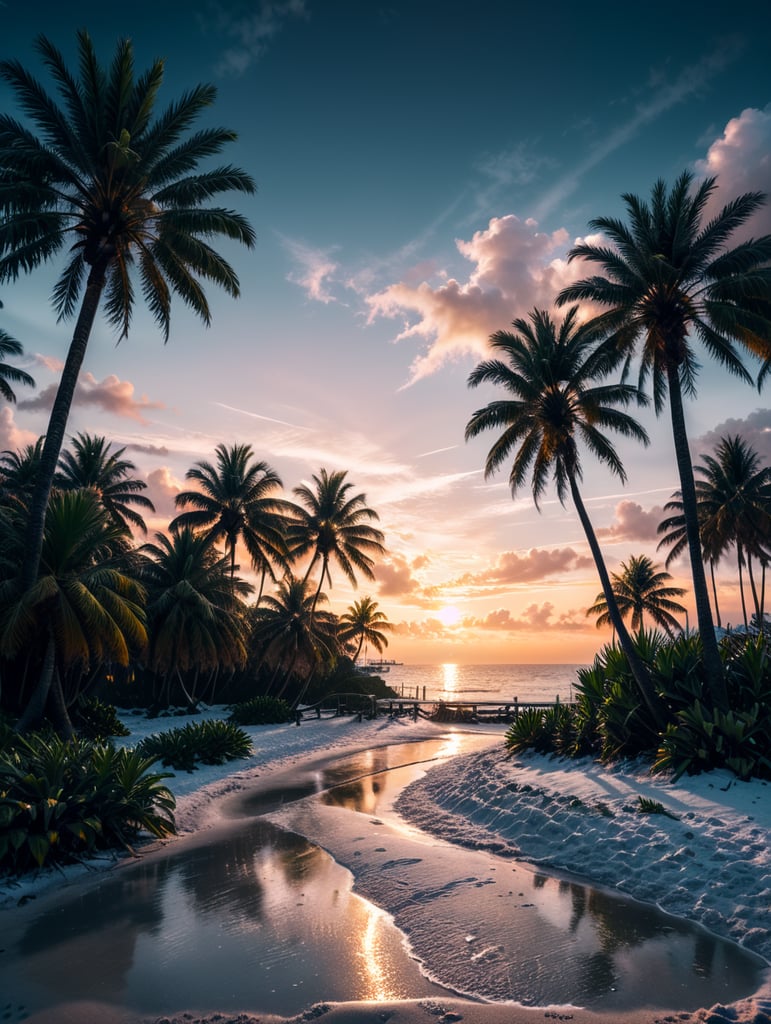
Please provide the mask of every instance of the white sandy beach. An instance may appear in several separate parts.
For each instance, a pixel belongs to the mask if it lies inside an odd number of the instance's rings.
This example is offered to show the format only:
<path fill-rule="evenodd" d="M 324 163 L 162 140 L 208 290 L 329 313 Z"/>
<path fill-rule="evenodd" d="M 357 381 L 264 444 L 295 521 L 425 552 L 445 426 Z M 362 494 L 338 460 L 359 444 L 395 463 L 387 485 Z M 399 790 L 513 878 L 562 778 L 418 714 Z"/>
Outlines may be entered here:
<path fill-rule="evenodd" d="M 534 756 L 507 760 L 499 743 L 501 727 L 486 727 L 494 744 L 486 751 L 439 764 L 405 790 L 395 805 L 407 822 L 437 836 L 479 850 L 503 850 L 531 863 L 558 868 L 660 906 L 663 910 L 697 922 L 771 962 L 771 785 L 761 782 L 742 783 L 723 771 L 676 782 L 650 775 L 639 765 L 605 768 L 588 760 L 573 762 Z M 225 798 L 314 754 L 359 750 L 448 733 L 447 727 L 387 719 L 361 723 L 342 718 L 249 729 L 255 751 L 247 760 L 175 775 L 167 782 L 177 798 L 177 825 L 183 834 L 214 827 L 220 819 Z M 530 1024 L 534 1021 L 571 1020 L 581 1024 L 687 1022 L 771 1024 L 771 986 L 767 980 L 758 992 L 739 1003 L 684 1014 L 679 1009 L 598 1014 L 575 1006 L 526 1007 L 449 999 L 315 1005 L 292 1021 L 322 1018 L 330 1024 L 465 1022 L 469 1024 Z M 128 1024 L 137 1021 L 104 1006 L 78 1003 L 29 1018 L 35 1024 Z M 81 878 L 84 868 L 68 868 L 64 873 L 46 872 L 33 879 L 0 884 L 0 911 L 65 880 Z M 259 1013 L 260 1007 L 246 1007 L 243 1014 L 200 1017 L 180 1007 L 179 1016 L 150 1019 L 176 1024 L 277 1022 L 278 1018 Z M 178 719 L 148 721 L 136 716 L 127 718 L 133 737 L 179 724 Z M 638 797 L 656 799 L 671 815 L 639 813 Z M 428 857 L 419 869 L 429 877 L 432 863 Z M 107 870 L 115 863 L 108 858 L 101 863 Z"/>

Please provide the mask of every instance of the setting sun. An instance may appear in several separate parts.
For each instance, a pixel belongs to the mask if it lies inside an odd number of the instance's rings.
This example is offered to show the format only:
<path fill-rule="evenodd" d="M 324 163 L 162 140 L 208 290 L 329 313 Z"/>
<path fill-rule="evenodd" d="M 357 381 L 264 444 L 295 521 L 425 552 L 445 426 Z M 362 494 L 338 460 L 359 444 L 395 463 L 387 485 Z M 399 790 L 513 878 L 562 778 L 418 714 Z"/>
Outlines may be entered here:
<path fill-rule="evenodd" d="M 437 618 L 446 626 L 452 626 L 457 624 L 461 618 L 461 611 L 455 606 L 450 606 L 444 607 L 437 612 Z"/>

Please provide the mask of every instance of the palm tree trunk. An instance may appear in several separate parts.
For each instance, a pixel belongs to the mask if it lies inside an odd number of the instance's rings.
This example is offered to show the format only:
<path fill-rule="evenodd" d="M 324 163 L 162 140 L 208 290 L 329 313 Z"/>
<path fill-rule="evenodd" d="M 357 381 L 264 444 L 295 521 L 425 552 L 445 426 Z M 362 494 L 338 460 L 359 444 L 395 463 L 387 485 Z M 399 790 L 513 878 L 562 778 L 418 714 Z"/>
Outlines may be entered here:
<path fill-rule="evenodd" d="M 64 439 L 68 418 L 80 371 L 104 286 L 109 257 L 105 256 L 92 266 L 78 317 L 50 416 L 39 467 L 30 505 L 21 582 L 26 593 L 38 577 L 43 541 L 46 512 L 50 493 Z"/>
<path fill-rule="evenodd" d="M 664 728 L 665 716 L 663 706 L 656 695 L 648 672 L 637 652 L 619 611 L 618 606 L 597 538 L 581 497 L 574 475 L 570 473 L 571 494 L 594 559 L 606 602 L 610 620 L 627 659 L 641 698 L 652 718 L 659 728 Z"/>
<path fill-rule="evenodd" d="M 42 666 L 38 682 L 26 704 L 24 711 L 16 726 L 16 732 L 24 733 L 36 727 L 43 718 L 53 677 L 55 665 L 55 643 L 53 633 L 49 630 L 48 638 Z"/>
<path fill-rule="evenodd" d="M 718 627 L 722 629 L 722 623 L 719 609 L 718 596 L 716 588 L 715 569 L 715 563 L 713 559 L 710 559 L 710 571 L 716 619 Z"/>
<path fill-rule="evenodd" d="M 737 541 L 737 557 L 740 592 L 742 610 L 745 629 L 748 629 L 749 623 L 747 612 L 744 585 L 743 571 L 744 559 L 743 550 L 740 543 Z"/>
<path fill-rule="evenodd" d="M 728 711 L 728 699 L 723 670 L 712 617 L 702 553 L 693 469 L 685 424 L 679 369 L 670 359 L 667 363 L 667 370 L 672 428 L 681 492 L 683 513 L 688 546 L 697 616 L 707 688 L 713 705 L 724 711 Z"/>
<path fill-rule="evenodd" d="M 755 611 L 756 621 L 760 627 L 760 602 L 757 587 L 755 582 L 752 564 L 752 556 L 748 551 L 747 558 L 747 562 L 748 572 Z"/>

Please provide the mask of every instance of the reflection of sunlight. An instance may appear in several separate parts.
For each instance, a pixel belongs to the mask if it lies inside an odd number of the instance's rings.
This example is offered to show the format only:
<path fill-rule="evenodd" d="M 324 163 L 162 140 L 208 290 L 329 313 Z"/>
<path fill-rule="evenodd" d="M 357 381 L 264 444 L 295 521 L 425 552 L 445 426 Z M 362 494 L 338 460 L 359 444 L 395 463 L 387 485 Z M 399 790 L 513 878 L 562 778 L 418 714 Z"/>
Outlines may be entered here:
<path fill-rule="evenodd" d="M 360 954 L 364 967 L 364 975 L 367 980 L 367 994 L 362 998 L 380 1002 L 390 999 L 395 998 L 395 994 L 388 984 L 388 958 L 381 947 L 381 923 L 386 915 L 377 907 L 365 904 L 368 913 L 366 925 L 362 933 Z"/>
<path fill-rule="evenodd" d="M 455 692 L 458 681 L 458 666 L 455 664 L 444 664 L 441 666 L 442 674 L 442 679 L 443 689 L 451 694 Z"/>
<path fill-rule="evenodd" d="M 445 758 L 456 756 L 461 752 L 463 739 L 460 733 L 455 731 L 450 731 L 447 735 L 443 736 L 444 743 L 439 752 L 438 757 Z"/>

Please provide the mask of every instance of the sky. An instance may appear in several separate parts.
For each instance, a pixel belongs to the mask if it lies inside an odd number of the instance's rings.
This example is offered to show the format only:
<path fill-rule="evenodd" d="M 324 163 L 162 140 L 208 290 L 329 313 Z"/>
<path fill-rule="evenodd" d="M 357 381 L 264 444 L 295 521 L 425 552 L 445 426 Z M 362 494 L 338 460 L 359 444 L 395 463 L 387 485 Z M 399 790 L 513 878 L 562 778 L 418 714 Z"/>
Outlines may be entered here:
<path fill-rule="evenodd" d="M 465 424 L 496 392 L 467 388 L 468 375 L 489 353 L 488 336 L 538 307 L 550 309 L 557 291 L 588 270 L 565 256 L 596 216 L 622 216 L 625 192 L 647 197 L 657 178 L 671 183 L 684 170 L 717 177 L 714 211 L 743 191 L 771 190 L 771 15 L 761 2 L 707 12 L 703 4 L 650 2 L 635 13 L 614 3 L 374 2 L 319 0 L 105 4 L 81 0 L 66 5 L 0 0 L 0 56 L 18 58 L 51 89 L 33 42 L 41 31 L 76 65 L 76 30 L 87 28 L 107 65 L 119 37 L 133 39 L 138 71 L 160 56 L 167 62 L 159 110 L 202 81 L 217 85 L 217 101 L 200 123 L 227 126 L 239 135 L 222 155 L 255 177 L 257 195 L 227 197 L 258 232 L 256 248 L 219 246 L 238 271 L 242 293 L 237 301 L 209 287 L 213 324 L 207 329 L 176 302 L 168 344 L 140 307 L 124 341 L 101 319 L 94 327 L 68 429 L 103 434 L 125 449 L 158 509 L 148 520 L 150 535 L 168 525 L 187 470 L 221 444 L 247 444 L 282 477 L 285 497 L 323 468 L 342 471 L 378 514 L 387 549 L 372 581 L 361 578 L 355 590 L 334 566 L 329 608 L 340 613 L 361 596 L 372 597 L 394 626 L 387 655 L 408 663 L 584 663 L 609 639 L 586 614 L 601 589 L 577 515 L 549 490 L 537 512 L 527 487 L 512 498 L 505 471 L 485 481 L 483 467 L 493 434 L 464 443 Z M 679 487 L 668 418 L 643 409 L 638 416 L 652 439 L 648 449 L 619 441 L 627 484 L 584 457 L 583 495 L 611 572 L 634 554 L 665 561 L 655 535 L 664 504 Z M 57 322 L 49 299 L 60 261 L 3 287 L 0 325 L 22 343 L 36 389 L 19 388 L 17 406 L 0 405 L 0 449 L 15 449 L 43 434 L 73 324 Z M 726 434 L 742 433 L 766 462 L 771 461 L 770 396 L 726 375 L 705 357 L 686 419 L 696 460 Z M 723 624 L 741 621 L 735 566 L 727 560 L 718 567 Z M 670 566 L 692 623 L 695 618 L 686 563 Z M 766 205 L 747 228 L 754 237 L 771 231 L 771 206 Z M 0 109 L 18 114 L 8 87 L 0 83 Z"/>

